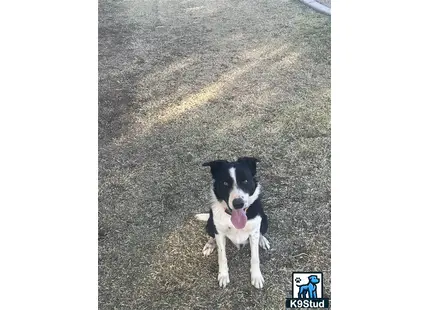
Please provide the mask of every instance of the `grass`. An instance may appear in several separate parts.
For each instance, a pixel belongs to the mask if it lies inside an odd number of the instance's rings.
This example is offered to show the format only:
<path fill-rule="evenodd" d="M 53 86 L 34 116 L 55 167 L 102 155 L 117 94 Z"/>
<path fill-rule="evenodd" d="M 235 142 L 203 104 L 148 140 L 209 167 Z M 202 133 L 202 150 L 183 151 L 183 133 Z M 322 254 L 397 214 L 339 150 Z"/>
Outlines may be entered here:
<path fill-rule="evenodd" d="M 291 271 L 322 270 L 325 276 L 324 295 L 330 296 L 330 19 L 295 1 L 154 1 L 104 1 L 99 3 L 99 308 L 105 309 L 283 309 L 286 295 L 291 294 Z M 261 253 L 261 267 L 266 286 L 261 291 L 251 287 L 249 269 L 250 257 L 249 246 L 239 251 L 229 244 L 227 248 L 231 282 L 225 290 L 218 288 L 216 253 L 205 259 L 200 252 L 207 240 L 203 223 L 193 220 L 193 214 L 208 211 L 210 174 L 201 164 L 205 161 L 218 158 L 233 159 L 244 154 L 260 157 L 259 175 L 263 188 L 265 209 L 269 217 L 268 237 L 273 250 Z"/>

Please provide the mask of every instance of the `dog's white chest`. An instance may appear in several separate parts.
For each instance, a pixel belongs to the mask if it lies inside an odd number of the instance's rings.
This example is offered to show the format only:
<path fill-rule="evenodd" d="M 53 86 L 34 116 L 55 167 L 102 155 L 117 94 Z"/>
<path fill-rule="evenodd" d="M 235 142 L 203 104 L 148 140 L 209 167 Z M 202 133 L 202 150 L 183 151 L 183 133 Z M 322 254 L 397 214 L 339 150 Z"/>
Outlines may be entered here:
<path fill-rule="evenodd" d="M 245 231 L 245 229 L 237 230 L 239 229 L 232 228 L 228 229 L 226 233 L 226 237 L 232 241 L 233 243 L 237 245 L 247 243 L 250 233 L 249 231 Z"/>
<path fill-rule="evenodd" d="M 235 244 L 238 245 L 247 243 L 250 235 L 255 231 L 259 231 L 261 222 L 261 217 L 259 216 L 253 219 L 247 221 L 246 226 L 242 229 L 236 229 L 232 223 L 231 224 L 230 216 L 222 216 L 218 222 L 215 217 L 214 223 L 218 231 L 223 234 Z"/>

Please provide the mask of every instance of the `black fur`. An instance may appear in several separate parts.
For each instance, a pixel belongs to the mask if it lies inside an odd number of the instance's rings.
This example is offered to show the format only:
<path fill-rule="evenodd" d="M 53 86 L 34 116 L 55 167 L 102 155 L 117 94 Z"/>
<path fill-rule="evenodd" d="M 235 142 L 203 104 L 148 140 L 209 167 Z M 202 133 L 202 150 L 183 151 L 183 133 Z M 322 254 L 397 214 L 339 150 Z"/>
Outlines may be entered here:
<path fill-rule="evenodd" d="M 268 228 L 268 223 L 267 216 L 264 212 L 262 204 L 260 198 L 258 198 L 248 209 L 246 215 L 247 213 L 247 216 L 248 220 L 252 219 L 259 215 L 262 217 L 262 220 L 260 228 L 260 232 L 261 234 L 265 234 L 267 232 Z"/>
<path fill-rule="evenodd" d="M 256 163 L 261 161 L 259 159 L 251 157 L 242 157 L 238 159 L 237 162 L 242 163 L 247 165 L 251 171 L 252 175 L 255 176 L 256 174 Z"/>
<path fill-rule="evenodd" d="M 266 233 L 268 229 L 268 219 L 267 215 L 263 212 L 262 216 L 262 220 L 260 228 L 260 232 L 262 235 L 266 234 Z"/>
<path fill-rule="evenodd" d="M 206 231 L 209 235 L 210 236 L 214 238 L 216 233 L 218 233 L 214 224 L 213 219 L 213 214 L 211 209 L 210 208 L 209 214 L 209 218 L 206 225 Z"/>

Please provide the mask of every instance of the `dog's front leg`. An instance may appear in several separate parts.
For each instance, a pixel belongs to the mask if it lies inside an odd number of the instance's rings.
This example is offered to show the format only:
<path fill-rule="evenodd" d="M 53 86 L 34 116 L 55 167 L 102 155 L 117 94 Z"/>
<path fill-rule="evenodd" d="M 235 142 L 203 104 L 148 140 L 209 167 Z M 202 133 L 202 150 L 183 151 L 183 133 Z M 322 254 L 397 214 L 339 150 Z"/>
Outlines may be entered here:
<path fill-rule="evenodd" d="M 260 233 L 261 232 L 257 231 L 251 234 L 249 238 L 251 251 L 251 281 L 252 285 L 256 287 L 257 288 L 262 288 L 263 286 L 264 280 L 260 270 L 259 251 L 259 247 Z"/>
<path fill-rule="evenodd" d="M 218 258 L 219 272 L 218 276 L 219 286 L 222 287 L 226 287 L 226 285 L 230 282 L 229 279 L 227 260 L 226 253 L 226 239 L 224 235 L 218 233 L 218 234 L 215 235 L 216 245 L 217 243 Z"/>

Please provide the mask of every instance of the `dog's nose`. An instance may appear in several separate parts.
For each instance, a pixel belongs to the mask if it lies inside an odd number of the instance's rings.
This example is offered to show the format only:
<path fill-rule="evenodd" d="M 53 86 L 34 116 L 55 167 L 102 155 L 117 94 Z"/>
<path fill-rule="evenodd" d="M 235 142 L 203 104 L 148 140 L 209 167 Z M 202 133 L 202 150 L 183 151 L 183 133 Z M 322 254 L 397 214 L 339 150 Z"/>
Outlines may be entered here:
<path fill-rule="evenodd" d="M 244 204 L 244 202 L 241 198 L 237 198 L 235 199 L 234 199 L 232 203 L 233 203 L 233 206 L 235 209 L 239 209 L 243 208 Z"/>

